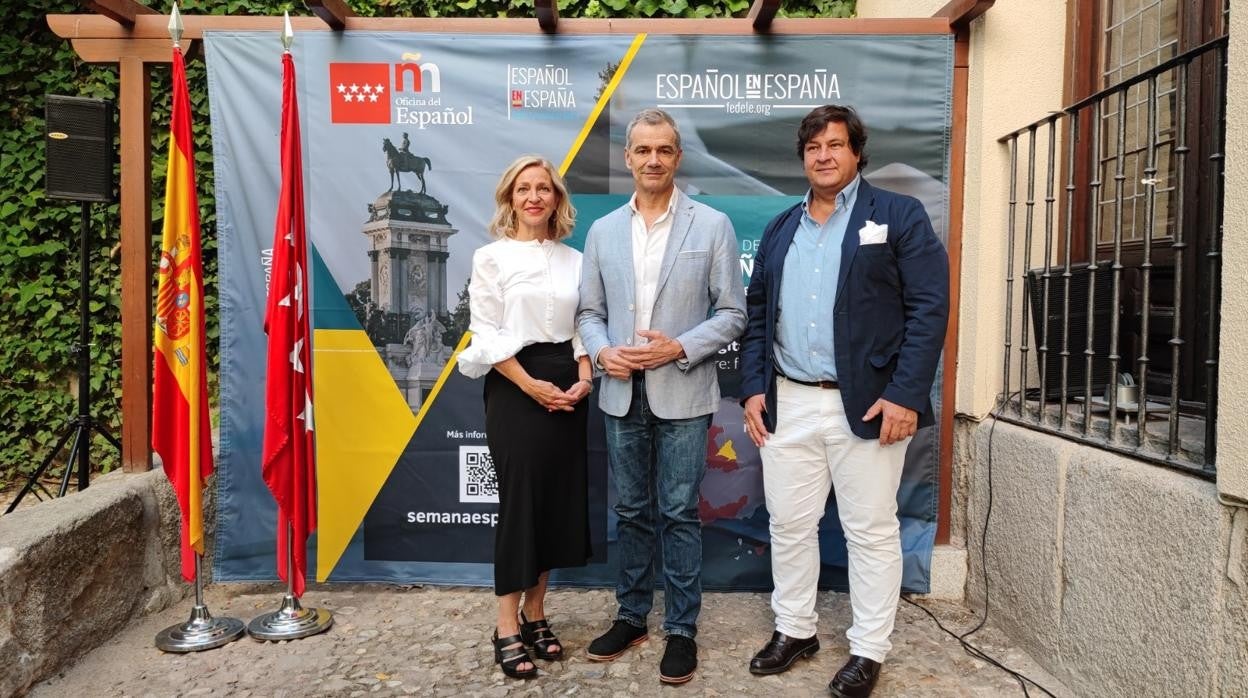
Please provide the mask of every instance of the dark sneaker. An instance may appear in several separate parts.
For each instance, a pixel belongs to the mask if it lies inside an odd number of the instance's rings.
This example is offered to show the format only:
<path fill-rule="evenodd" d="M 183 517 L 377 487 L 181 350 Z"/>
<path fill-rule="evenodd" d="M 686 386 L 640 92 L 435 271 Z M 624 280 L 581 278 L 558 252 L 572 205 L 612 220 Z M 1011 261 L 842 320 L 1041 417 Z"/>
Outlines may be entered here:
<path fill-rule="evenodd" d="M 660 680 L 667 684 L 682 684 L 692 679 L 697 666 L 697 646 L 693 639 L 679 635 L 668 635 L 666 648 L 660 664 Z"/>
<path fill-rule="evenodd" d="M 648 638 L 647 629 L 639 628 L 623 620 L 616 620 L 608 631 L 591 642 L 587 650 L 588 659 L 595 661 L 611 661 L 622 655 L 628 648 L 645 642 Z"/>

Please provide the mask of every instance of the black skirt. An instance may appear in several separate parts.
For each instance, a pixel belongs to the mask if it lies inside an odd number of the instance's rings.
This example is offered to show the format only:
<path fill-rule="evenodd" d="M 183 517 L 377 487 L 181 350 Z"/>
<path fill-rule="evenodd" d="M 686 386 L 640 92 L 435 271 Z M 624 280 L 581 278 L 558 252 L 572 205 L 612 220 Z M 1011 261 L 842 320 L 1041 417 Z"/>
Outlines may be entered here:
<path fill-rule="evenodd" d="M 500 596 L 533 587 L 542 573 L 557 568 L 585 566 L 591 554 L 588 514 L 587 457 L 587 398 L 580 401 L 573 412 L 550 412 L 495 369 L 486 376 L 484 395 L 488 447 L 498 476 L 500 509 L 495 545 L 495 593 Z M 571 342 L 533 344 L 521 350 L 515 357 L 532 378 L 549 381 L 565 391 L 579 379 Z"/>

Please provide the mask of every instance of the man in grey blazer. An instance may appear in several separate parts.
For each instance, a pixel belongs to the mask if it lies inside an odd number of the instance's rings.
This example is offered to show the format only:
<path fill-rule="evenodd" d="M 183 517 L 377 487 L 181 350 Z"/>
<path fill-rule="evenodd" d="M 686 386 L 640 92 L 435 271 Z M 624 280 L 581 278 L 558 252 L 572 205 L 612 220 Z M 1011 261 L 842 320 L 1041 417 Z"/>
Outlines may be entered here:
<path fill-rule="evenodd" d="M 661 535 L 667 645 L 660 666 L 660 680 L 675 684 L 691 680 L 697 664 L 695 637 L 701 598 L 701 530 L 698 512 L 699 490 L 705 468 L 707 431 L 720 398 L 716 366 L 707 360 L 740 335 L 745 327 L 745 301 L 732 225 L 725 214 L 691 200 L 673 186 L 681 156 L 680 137 L 673 118 L 659 109 L 646 109 L 632 119 L 626 133 L 625 161 L 635 181 L 635 192 L 628 204 L 597 220 L 590 229 L 584 250 L 578 325 L 582 341 L 601 373 L 600 405 L 605 414 L 608 453 L 618 497 L 619 576 L 616 590 L 619 612 L 610 630 L 589 644 L 589 659 L 609 662 L 647 639 L 646 620 L 653 603 L 656 537 Z"/>

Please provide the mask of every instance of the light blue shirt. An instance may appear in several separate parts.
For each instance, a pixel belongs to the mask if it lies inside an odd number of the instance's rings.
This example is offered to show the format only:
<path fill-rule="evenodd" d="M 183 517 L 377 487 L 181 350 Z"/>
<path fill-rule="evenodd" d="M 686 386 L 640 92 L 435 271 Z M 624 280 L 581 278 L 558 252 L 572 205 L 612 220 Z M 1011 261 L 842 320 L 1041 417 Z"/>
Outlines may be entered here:
<path fill-rule="evenodd" d="M 808 192 L 803 204 L 803 212 L 792 242 L 784 259 L 774 351 L 775 364 L 785 376 L 804 381 L 837 380 L 834 349 L 833 310 L 839 278 L 842 243 L 856 199 L 861 177 L 857 176 L 836 196 L 836 209 L 822 225 L 809 216 L 809 204 L 814 192 Z"/>

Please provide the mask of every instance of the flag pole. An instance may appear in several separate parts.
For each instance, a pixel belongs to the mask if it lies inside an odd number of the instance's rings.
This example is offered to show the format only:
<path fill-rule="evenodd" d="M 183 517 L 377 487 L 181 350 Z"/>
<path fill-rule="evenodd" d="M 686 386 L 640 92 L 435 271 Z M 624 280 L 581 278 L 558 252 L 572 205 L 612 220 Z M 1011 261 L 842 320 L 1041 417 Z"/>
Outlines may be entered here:
<path fill-rule="evenodd" d="M 287 519 L 285 532 L 286 550 L 285 568 L 287 576 L 287 589 L 278 610 L 255 618 L 247 626 L 248 633 L 257 640 L 275 641 L 296 639 L 318 634 L 329 629 L 333 622 L 333 615 L 326 609 L 302 607 L 295 586 L 297 571 L 294 553 L 296 542 L 306 545 L 306 538 L 296 538 L 293 520 Z M 284 15 L 284 23 L 281 39 L 284 51 L 284 62 L 289 59 L 290 49 L 294 39 L 293 31 L 287 11 Z M 305 424 L 311 424 L 311 401 L 305 403 Z M 295 305 L 302 303 L 307 299 L 299 300 L 299 292 L 295 291 Z M 302 177 L 302 172 L 294 172 L 293 177 Z M 312 367 L 306 366 L 306 370 L 310 372 Z M 297 215 L 302 216 L 304 212 L 298 211 Z M 296 144 L 295 148 L 301 148 L 301 144 Z"/>
<path fill-rule="evenodd" d="M 203 600 L 202 555 L 196 551 L 194 558 L 194 580 L 195 602 L 187 622 L 170 626 L 157 633 L 154 646 L 165 652 L 182 653 L 206 650 L 222 646 L 242 637 L 245 630 L 244 622 L 234 617 L 213 617 Z M 180 52 L 180 40 L 184 27 L 175 1 L 168 26 L 174 52 Z M 189 482 L 188 487 L 203 487 L 200 481 Z M 195 429 L 199 426 L 196 422 L 190 426 Z"/>

